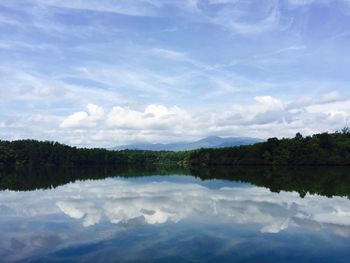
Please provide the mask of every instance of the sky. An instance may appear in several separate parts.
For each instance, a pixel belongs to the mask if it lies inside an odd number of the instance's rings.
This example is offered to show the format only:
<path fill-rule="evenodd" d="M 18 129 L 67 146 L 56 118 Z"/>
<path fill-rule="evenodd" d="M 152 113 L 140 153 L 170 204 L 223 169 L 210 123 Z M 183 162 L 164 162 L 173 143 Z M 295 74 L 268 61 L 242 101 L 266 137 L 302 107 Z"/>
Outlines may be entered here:
<path fill-rule="evenodd" d="M 209 135 L 228 136 L 247 136 L 265 139 L 271 137 L 292 137 L 298 132 L 308 135 L 320 132 L 339 130 L 350 123 L 350 0 L 62 0 L 0 0 L 0 140 L 28 139 L 51 140 L 82 147 L 109 147 L 136 142 L 167 142 L 195 140 Z"/>

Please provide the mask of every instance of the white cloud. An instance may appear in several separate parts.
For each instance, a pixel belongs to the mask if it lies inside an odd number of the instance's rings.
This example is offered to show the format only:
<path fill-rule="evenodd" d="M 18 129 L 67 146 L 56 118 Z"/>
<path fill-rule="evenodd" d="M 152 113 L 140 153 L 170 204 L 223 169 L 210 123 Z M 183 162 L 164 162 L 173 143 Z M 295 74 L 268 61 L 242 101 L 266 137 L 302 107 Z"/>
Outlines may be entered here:
<path fill-rule="evenodd" d="M 274 97 L 270 96 L 259 96 L 255 97 L 255 100 L 262 105 L 266 107 L 266 109 L 272 110 L 273 109 L 282 109 L 283 107 L 283 103 L 278 99 Z"/>
<path fill-rule="evenodd" d="M 267 53 L 254 56 L 254 58 L 260 59 L 261 58 L 266 58 L 271 57 L 282 54 L 290 52 L 294 52 L 304 50 L 307 48 L 305 45 L 292 45 L 294 46 L 290 46 L 283 48 Z M 286 60 L 281 60 L 281 62 L 285 61 Z"/>
<path fill-rule="evenodd" d="M 266 0 L 258 3 L 255 1 L 211 1 L 210 3 L 220 10 L 214 14 L 206 14 L 211 22 L 228 29 L 236 33 L 244 35 L 252 35 L 264 33 L 274 29 L 278 29 L 281 25 L 280 13 L 277 1 Z M 257 11 L 251 12 L 255 5 L 258 5 Z"/>
<path fill-rule="evenodd" d="M 76 112 L 70 115 L 61 122 L 60 127 L 70 132 L 78 127 L 82 132 L 70 133 L 70 143 L 89 144 L 100 144 L 108 146 L 143 141 L 156 143 L 198 139 L 213 134 L 225 136 L 247 136 L 264 138 L 273 137 L 292 137 L 298 132 L 308 135 L 320 132 L 338 130 L 348 125 L 350 118 L 350 105 L 349 100 L 337 100 L 337 92 L 327 93 L 320 99 L 315 99 L 308 97 L 303 97 L 294 101 L 285 101 L 272 96 L 256 96 L 252 102 L 241 104 L 237 103 L 225 108 L 220 107 L 205 111 L 189 110 L 174 106 L 169 107 L 158 104 L 150 104 L 142 108 L 129 106 L 116 106 L 104 112 L 102 107 L 95 105 L 87 105 L 87 111 Z M 326 97 L 328 102 L 324 102 Z"/>
<path fill-rule="evenodd" d="M 185 111 L 176 106 L 168 108 L 162 105 L 151 104 L 146 107 L 144 111 L 139 111 L 128 108 L 124 108 L 119 106 L 112 109 L 108 115 L 106 122 L 109 127 L 114 127 L 122 129 L 138 129 L 142 130 L 153 129 L 157 130 L 170 129 L 181 129 L 191 118 L 189 114 Z"/>
<path fill-rule="evenodd" d="M 89 101 L 102 101 L 106 102 L 111 101 L 115 102 L 121 100 L 121 97 L 118 92 L 105 89 L 80 85 L 74 85 L 62 80 L 56 76 L 45 75 L 31 72 L 27 70 L 17 69 L 12 66 L 0 66 L 0 74 L 6 76 L 0 84 L 0 94 L 6 98 L 6 102 L 13 102 L 18 100 L 22 100 L 30 103 L 43 105 L 46 104 L 51 104 L 58 101 L 62 104 L 69 103 L 74 103 L 78 105 L 83 102 L 91 103 Z"/>
<path fill-rule="evenodd" d="M 61 128 L 73 128 L 77 127 L 90 126 L 91 124 L 86 122 L 88 118 L 88 114 L 87 113 L 82 111 L 83 112 L 76 112 L 71 115 L 70 115 L 65 119 L 63 121 L 60 125 Z"/>
<path fill-rule="evenodd" d="M 88 104 L 87 107 L 87 112 L 84 111 L 76 112 L 70 115 L 61 122 L 60 127 L 63 128 L 76 128 L 91 127 L 95 127 L 97 124 L 97 122 L 103 120 L 104 116 L 104 110 L 103 108 L 93 104 Z"/>
<path fill-rule="evenodd" d="M 326 4 L 336 1 L 334 0 L 288 0 L 288 3 L 293 6 L 297 6 L 297 7 L 309 5 L 314 4 Z M 345 2 L 348 0 L 343 1 Z"/>
<path fill-rule="evenodd" d="M 243 35 L 252 35 L 264 33 L 284 26 L 284 24 L 281 20 L 278 1 L 272 0 L 261 0 L 258 4 L 253 0 L 219 0 L 211 1 L 189 0 L 140 0 L 136 1 L 124 0 L 115 1 L 109 0 L 91 0 L 87 1 L 79 0 L 74 1 L 62 0 L 32 0 L 30 4 L 41 8 L 45 7 L 47 12 L 54 12 L 55 8 L 74 10 L 83 10 L 93 12 L 104 12 L 120 14 L 131 16 L 147 16 L 152 17 L 169 15 L 169 13 L 165 13 L 166 7 L 171 7 L 177 12 L 172 12 L 170 15 L 183 17 L 184 13 L 187 20 L 215 25 Z M 290 6 L 299 6 L 306 1 L 295 0 L 291 0 Z M 36 16 L 37 8 L 31 8 L 30 11 Z M 40 25 L 41 28 L 49 27 L 49 25 L 44 25 L 41 20 Z M 14 8 L 17 4 L 5 3 Z M 210 12 L 211 9 L 216 11 Z M 60 27 L 56 25 L 55 28 Z M 258 5 L 258 8 L 254 8 Z"/>
<path fill-rule="evenodd" d="M 6 81 L 9 82 L 12 87 L 18 89 L 19 97 L 27 99 L 36 99 L 51 98 L 64 97 L 67 93 L 67 85 L 59 85 L 62 84 L 58 81 L 47 81 L 40 77 L 35 75 L 20 71 L 16 71 L 4 70 L 9 75 Z"/>
<path fill-rule="evenodd" d="M 98 121 L 103 119 L 104 117 L 104 110 L 103 108 L 93 104 L 88 104 L 87 106 L 87 110 L 89 114 L 91 121 Z"/>
<path fill-rule="evenodd" d="M 347 99 L 343 96 L 337 91 L 333 91 L 329 93 L 323 95 L 319 101 L 321 103 L 330 103 L 340 101 L 346 100 Z"/>
<path fill-rule="evenodd" d="M 179 60 L 183 60 L 187 61 L 188 59 L 186 55 L 180 52 L 174 50 L 159 48 L 152 48 L 152 51 L 156 54 L 164 57 L 170 59 Z"/>
<path fill-rule="evenodd" d="M 346 97 L 340 96 L 337 90 L 317 97 L 302 97 L 298 99 L 286 101 L 273 96 L 256 96 L 252 100 L 240 103 L 234 103 L 229 106 L 219 105 L 214 108 L 209 108 L 204 111 L 196 108 L 184 108 L 177 106 L 168 106 L 160 104 L 150 104 L 143 106 L 127 103 L 112 107 L 103 107 L 93 103 L 88 103 L 85 110 L 79 110 L 65 116 L 53 112 L 49 113 L 40 112 L 31 114 L 11 115 L 1 121 L 0 129 L 4 139 L 34 138 L 38 139 L 57 140 L 61 142 L 81 146 L 88 146 L 109 147 L 137 142 L 143 142 L 164 143 L 178 141 L 199 139 L 212 134 L 224 136 L 247 136 L 263 138 L 274 137 L 292 137 L 298 132 L 308 135 L 320 132 L 338 130 L 350 124 L 350 102 Z M 62 129 L 57 129 L 58 125 Z"/>
<path fill-rule="evenodd" d="M 127 15 L 134 16 L 150 16 L 155 14 L 154 10 L 154 6 L 150 5 L 148 1 L 132 1 L 120 0 L 116 1 L 108 0 L 88 0 L 90 1 L 78 0 L 73 1 L 65 0 L 44 0 L 46 1 L 38 0 L 33 0 L 33 3 L 37 3 L 37 5 L 42 6 L 61 8 L 73 9 L 80 10 L 87 10 L 97 12 L 109 12 Z"/>

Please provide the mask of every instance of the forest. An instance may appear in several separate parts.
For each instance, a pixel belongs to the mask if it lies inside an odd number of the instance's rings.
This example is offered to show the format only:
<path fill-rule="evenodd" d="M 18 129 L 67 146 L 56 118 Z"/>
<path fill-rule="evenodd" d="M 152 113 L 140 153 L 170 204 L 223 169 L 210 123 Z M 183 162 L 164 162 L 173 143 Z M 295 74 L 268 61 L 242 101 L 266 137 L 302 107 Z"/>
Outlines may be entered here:
<path fill-rule="evenodd" d="M 189 154 L 185 152 L 155 151 L 129 150 L 113 151 L 101 148 L 81 148 L 73 147 L 56 142 L 47 141 L 25 140 L 17 140 L 13 141 L 0 141 L 0 168 L 7 169 L 27 167 L 40 167 L 44 166 L 49 167 L 76 167 L 99 166 L 106 166 L 110 167 L 130 165 L 142 165 L 162 163 L 178 163 L 185 159 Z"/>
<path fill-rule="evenodd" d="M 334 133 L 322 133 L 304 137 L 298 132 L 294 138 L 285 138 L 281 139 L 275 138 L 270 138 L 265 142 L 252 145 L 218 149 L 199 149 L 190 153 L 188 159 L 189 164 L 193 166 L 198 165 L 204 166 L 221 165 L 241 166 L 246 165 L 301 166 L 342 165 L 350 165 L 350 128 L 345 128 Z"/>
<path fill-rule="evenodd" d="M 29 140 L 0 141 L 0 169 L 7 169 L 30 167 L 82 167 L 93 166 L 116 167 L 128 165 L 153 165 L 157 164 L 166 165 L 166 164 L 188 166 L 212 166 L 216 165 L 235 166 L 308 166 L 334 165 L 345 166 L 350 165 L 350 128 L 346 128 L 334 133 L 322 133 L 304 137 L 298 132 L 294 138 L 271 138 L 264 142 L 251 145 L 214 149 L 202 149 L 185 152 L 128 150 L 115 151 L 99 148 L 79 148 L 66 145 L 57 142 Z"/>

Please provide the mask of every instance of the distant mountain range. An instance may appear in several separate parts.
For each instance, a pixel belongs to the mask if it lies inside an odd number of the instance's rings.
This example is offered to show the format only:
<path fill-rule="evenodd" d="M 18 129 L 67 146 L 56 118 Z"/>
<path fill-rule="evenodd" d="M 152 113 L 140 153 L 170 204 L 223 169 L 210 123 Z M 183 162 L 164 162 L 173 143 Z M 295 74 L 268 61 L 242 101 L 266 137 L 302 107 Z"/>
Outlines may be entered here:
<path fill-rule="evenodd" d="M 232 137 L 226 138 L 215 136 L 210 136 L 200 140 L 191 142 L 181 142 L 165 144 L 156 143 L 156 144 L 144 143 L 140 143 L 118 146 L 111 148 L 113 150 L 123 150 L 127 149 L 134 150 L 143 150 L 164 151 L 179 151 L 192 150 L 202 148 L 219 148 L 236 146 L 253 144 L 259 142 L 263 142 L 263 140 L 261 139 L 246 137 Z"/>

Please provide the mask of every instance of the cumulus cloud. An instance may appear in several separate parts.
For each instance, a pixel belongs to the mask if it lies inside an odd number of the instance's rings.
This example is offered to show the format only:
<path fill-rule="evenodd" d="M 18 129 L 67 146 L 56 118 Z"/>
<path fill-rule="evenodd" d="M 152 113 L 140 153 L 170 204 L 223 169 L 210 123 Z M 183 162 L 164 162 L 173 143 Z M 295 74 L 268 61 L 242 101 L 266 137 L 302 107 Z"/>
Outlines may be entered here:
<path fill-rule="evenodd" d="M 198 111 L 181 108 L 177 106 L 167 106 L 159 104 L 148 104 L 144 108 L 129 106 L 116 106 L 106 110 L 100 106 L 92 104 L 87 105 L 86 111 L 76 112 L 68 116 L 61 122 L 60 127 L 67 131 L 81 130 L 85 136 L 80 133 L 71 133 L 72 141 L 82 143 L 89 141 L 89 143 L 97 142 L 108 145 L 117 144 L 116 137 L 120 140 L 119 144 L 138 141 L 159 142 L 169 142 L 190 139 L 198 139 L 213 134 L 228 136 L 239 136 L 243 134 L 248 136 L 264 138 L 276 136 L 281 137 L 293 136 L 298 132 L 308 135 L 313 133 L 336 130 L 348 125 L 350 118 L 350 108 L 349 100 L 341 96 L 338 91 L 323 94 L 320 98 L 304 97 L 289 101 L 285 101 L 273 96 L 256 96 L 250 103 L 242 104 L 234 104 L 224 109 L 219 107 L 210 111 Z"/>
<path fill-rule="evenodd" d="M 108 126 L 113 127 L 124 129 L 156 129 L 154 130 L 172 129 L 178 127 L 183 127 L 184 124 L 190 120 L 190 115 L 185 111 L 176 106 L 168 108 L 162 105 L 151 104 L 146 107 L 144 111 L 139 111 L 128 108 L 124 108 L 119 106 L 113 108 L 108 115 L 106 122 Z"/>
<path fill-rule="evenodd" d="M 104 116 L 104 110 L 103 108 L 93 104 L 88 104 L 87 107 L 87 111 L 84 111 L 76 112 L 70 115 L 61 122 L 60 127 L 63 128 L 77 128 L 90 127 L 94 127 L 96 126 L 98 121 L 103 120 Z"/>
<path fill-rule="evenodd" d="M 60 125 L 61 128 L 67 128 L 85 126 L 89 126 L 89 125 L 86 121 L 88 117 L 88 115 L 87 113 L 82 111 L 83 112 L 76 112 L 68 116 Z"/>

